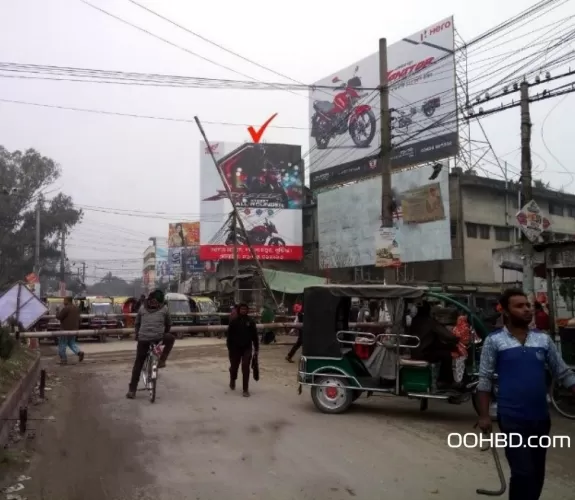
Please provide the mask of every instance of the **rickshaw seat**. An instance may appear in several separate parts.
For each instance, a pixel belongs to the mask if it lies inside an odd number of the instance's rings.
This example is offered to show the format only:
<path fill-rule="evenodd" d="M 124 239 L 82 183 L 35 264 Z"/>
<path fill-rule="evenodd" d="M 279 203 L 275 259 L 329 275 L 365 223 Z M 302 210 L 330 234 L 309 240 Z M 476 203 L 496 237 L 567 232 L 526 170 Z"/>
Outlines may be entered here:
<path fill-rule="evenodd" d="M 431 363 L 424 361 L 408 359 L 401 358 L 399 363 L 401 367 L 402 366 L 420 367 L 422 368 L 429 367 Z"/>

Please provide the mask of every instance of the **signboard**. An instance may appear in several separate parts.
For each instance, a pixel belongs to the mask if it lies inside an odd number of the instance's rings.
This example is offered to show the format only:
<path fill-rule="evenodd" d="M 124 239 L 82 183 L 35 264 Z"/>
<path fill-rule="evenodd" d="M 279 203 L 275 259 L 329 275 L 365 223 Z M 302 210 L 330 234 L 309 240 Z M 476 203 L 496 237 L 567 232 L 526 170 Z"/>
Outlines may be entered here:
<path fill-rule="evenodd" d="M 24 284 L 16 284 L 0 297 L 0 324 L 6 321 L 11 317 L 16 317 L 25 330 L 31 327 L 43 315 L 49 310 Z"/>
<path fill-rule="evenodd" d="M 457 154 L 459 146 L 455 88 L 454 27 L 453 17 L 449 17 L 388 46 L 389 105 L 394 111 L 392 123 L 394 140 L 390 166 L 395 169 L 439 160 Z M 381 114 L 378 89 L 380 85 L 379 56 L 377 52 L 324 78 L 312 85 L 309 102 L 310 138 L 310 188 L 314 190 L 352 180 L 357 180 L 372 174 L 370 161 L 377 157 L 381 146 L 380 129 L 378 121 Z"/>
<path fill-rule="evenodd" d="M 213 152 L 247 234 L 243 234 L 239 223 L 235 229 L 230 214 L 233 208 L 225 187 L 205 143 L 200 144 L 200 174 L 201 216 L 199 257 L 201 261 L 213 261 L 233 259 L 234 241 L 238 241 L 238 259 L 251 261 L 252 257 L 247 241 L 251 244 L 258 258 L 264 260 L 281 260 L 300 261 L 303 257 L 302 232 L 302 214 L 304 175 L 301 158 L 301 146 L 278 144 L 250 144 L 238 145 L 227 143 L 219 143 L 217 150 Z"/>
<path fill-rule="evenodd" d="M 537 242 L 542 233 L 550 229 L 551 223 L 549 219 L 543 216 L 540 208 L 534 200 L 530 200 L 516 215 L 516 219 L 521 230 L 527 239 L 533 243 Z"/>
<path fill-rule="evenodd" d="M 377 267 L 397 267 L 401 266 L 400 253 L 399 245 L 397 241 L 397 229 L 393 227 L 391 228 L 381 228 L 376 232 L 375 239 L 376 248 L 375 251 L 376 256 L 375 265 Z"/>
<path fill-rule="evenodd" d="M 431 165 L 423 167 L 394 172 L 392 176 L 393 203 L 394 207 L 393 220 L 402 263 L 422 262 L 452 259 L 448 172 L 444 167 L 435 180 L 429 180 L 435 170 Z M 319 258 L 320 268 L 327 269 L 374 265 L 376 261 L 376 250 L 378 246 L 375 239 L 381 225 L 381 213 L 382 183 L 380 178 L 373 178 L 318 194 L 318 222 Z M 413 203 L 414 193 L 427 192 L 430 186 L 437 191 L 432 199 L 441 199 L 442 208 L 436 207 L 432 202 L 432 210 L 428 213 L 426 203 Z M 404 218 L 404 205 L 408 206 L 410 220 L 419 222 L 406 222 Z"/>
<path fill-rule="evenodd" d="M 405 192 L 401 201 L 403 214 L 403 221 L 406 223 L 425 223 L 445 219 L 445 211 L 443 205 L 441 193 L 440 183 L 434 183 L 428 185 L 416 188 Z"/>

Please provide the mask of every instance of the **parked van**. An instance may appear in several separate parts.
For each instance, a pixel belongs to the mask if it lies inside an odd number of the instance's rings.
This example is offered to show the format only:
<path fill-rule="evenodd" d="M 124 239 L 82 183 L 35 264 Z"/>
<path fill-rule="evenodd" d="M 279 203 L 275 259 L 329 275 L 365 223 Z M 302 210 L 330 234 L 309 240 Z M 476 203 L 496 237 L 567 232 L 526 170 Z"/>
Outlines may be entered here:
<path fill-rule="evenodd" d="M 165 300 L 172 318 L 172 322 L 173 326 L 192 326 L 194 323 L 194 317 L 190 315 L 191 311 L 190 300 L 186 295 L 178 293 L 167 293 L 165 296 Z M 176 337 L 180 339 L 184 336 L 183 332 L 176 333 Z"/>

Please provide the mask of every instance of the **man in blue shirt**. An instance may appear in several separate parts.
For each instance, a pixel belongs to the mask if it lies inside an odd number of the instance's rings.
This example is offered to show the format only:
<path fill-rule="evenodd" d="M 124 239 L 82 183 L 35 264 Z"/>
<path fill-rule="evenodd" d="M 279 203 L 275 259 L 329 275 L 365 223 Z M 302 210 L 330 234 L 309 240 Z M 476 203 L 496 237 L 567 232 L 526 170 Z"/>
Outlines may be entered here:
<path fill-rule="evenodd" d="M 548 368 L 558 381 L 575 392 L 575 375 L 566 365 L 559 354 L 550 335 L 529 328 L 532 318 L 531 304 L 521 289 L 509 289 L 504 292 L 500 300 L 506 326 L 488 336 L 482 349 L 478 384 L 480 412 L 478 425 L 485 432 L 491 432 L 491 420 L 489 413 L 493 375 L 497 373 L 498 383 L 498 422 L 501 432 L 508 436 L 512 433 L 522 435 L 522 447 L 506 447 L 506 455 L 511 472 L 509 491 L 509 500 L 539 500 L 543 486 L 545 475 L 546 447 L 526 447 L 529 437 L 549 436 L 551 426 L 547 400 L 548 386 L 546 376 Z M 514 436 L 512 444 L 517 446 L 518 438 Z"/>

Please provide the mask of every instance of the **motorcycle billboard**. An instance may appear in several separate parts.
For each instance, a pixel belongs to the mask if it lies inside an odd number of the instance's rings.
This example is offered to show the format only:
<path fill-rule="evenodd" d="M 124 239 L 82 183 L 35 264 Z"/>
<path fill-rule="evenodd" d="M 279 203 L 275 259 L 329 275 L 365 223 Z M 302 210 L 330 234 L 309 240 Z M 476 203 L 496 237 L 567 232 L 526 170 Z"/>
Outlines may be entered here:
<path fill-rule="evenodd" d="M 351 185 L 330 190 L 318 194 L 318 238 L 321 269 L 376 265 L 382 256 L 377 253 L 387 246 L 383 244 L 380 237 L 386 240 L 389 252 L 385 256 L 394 264 L 452 259 L 449 185 L 448 170 L 444 166 L 433 179 L 434 167 L 424 166 L 419 168 L 402 170 L 392 173 L 394 226 L 385 234 L 381 234 L 381 206 L 382 186 L 379 178 L 363 180 Z"/>
<path fill-rule="evenodd" d="M 393 44 L 388 47 L 388 76 L 393 148 L 391 162 L 395 169 L 426 162 L 435 161 L 457 154 L 458 148 L 457 112 L 455 82 L 454 33 L 453 17 L 450 17 Z M 374 54 L 315 83 L 310 92 L 310 188 L 314 189 L 358 179 L 372 174 L 381 145 L 380 129 L 379 52 Z"/>
<path fill-rule="evenodd" d="M 263 260 L 288 260 L 297 261 L 303 259 L 302 238 L 302 215 L 304 172 L 302 166 L 300 146 L 280 144 L 244 144 L 218 143 L 212 144 L 211 148 L 244 225 L 247 234 L 242 233 L 239 222 L 234 229 L 232 216 L 233 206 L 210 154 L 210 150 L 203 141 L 200 145 L 200 194 L 201 198 L 200 261 L 212 261 L 233 258 L 234 241 L 238 241 L 238 257 L 243 260 L 252 259 L 248 244 L 252 245 L 258 257 Z"/>

